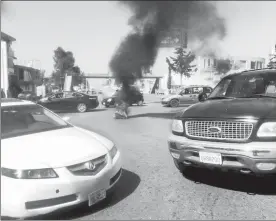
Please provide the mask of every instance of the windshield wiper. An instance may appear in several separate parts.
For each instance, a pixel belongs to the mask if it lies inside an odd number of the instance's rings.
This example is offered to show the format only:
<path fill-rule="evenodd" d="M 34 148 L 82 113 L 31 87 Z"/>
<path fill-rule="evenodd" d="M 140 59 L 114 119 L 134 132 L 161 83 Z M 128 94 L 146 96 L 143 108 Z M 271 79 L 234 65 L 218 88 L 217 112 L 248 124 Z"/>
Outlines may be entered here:
<path fill-rule="evenodd" d="M 251 95 L 243 97 L 238 97 L 241 98 L 263 98 L 261 97 L 270 98 L 276 98 L 276 96 L 269 95 L 263 94 L 255 94 Z"/>
<path fill-rule="evenodd" d="M 235 97 L 221 96 L 217 96 L 215 97 L 211 97 L 206 100 L 209 100 L 222 99 L 235 99 Z"/>

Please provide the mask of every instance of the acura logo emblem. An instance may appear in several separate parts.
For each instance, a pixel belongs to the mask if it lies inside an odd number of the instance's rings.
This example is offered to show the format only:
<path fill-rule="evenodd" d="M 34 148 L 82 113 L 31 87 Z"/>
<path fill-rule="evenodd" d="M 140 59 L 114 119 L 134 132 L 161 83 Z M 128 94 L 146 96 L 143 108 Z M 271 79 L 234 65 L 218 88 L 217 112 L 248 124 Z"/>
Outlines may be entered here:
<path fill-rule="evenodd" d="M 96 166 L 95 165 L 93 162 L 90 161 L 85 164 L 86 168 L 86 169 L 90 170 L 94 170 Z"/>
<path fill-rule="evenodd" d="M 221 133 L 222 129 L 221 131 L 221 128 L 217 127 L 210 127 L 209 129 L 208 127 L 208 132 L 211 133 L 217 133 L 215 134 L 220 133 Z"/>

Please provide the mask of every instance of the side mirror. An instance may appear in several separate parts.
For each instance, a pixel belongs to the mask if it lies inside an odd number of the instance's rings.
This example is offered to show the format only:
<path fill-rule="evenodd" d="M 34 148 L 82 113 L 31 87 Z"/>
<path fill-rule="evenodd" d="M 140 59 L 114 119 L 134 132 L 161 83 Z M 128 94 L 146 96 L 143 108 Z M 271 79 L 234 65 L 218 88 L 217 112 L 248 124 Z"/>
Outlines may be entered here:
<path fill-rule="evenodd" d="M 198 100 L 199 102 L 203 102 L 207 100 L 207 94 L 203 92 L 204 93 L 200 93 L 198 96 Z"/>

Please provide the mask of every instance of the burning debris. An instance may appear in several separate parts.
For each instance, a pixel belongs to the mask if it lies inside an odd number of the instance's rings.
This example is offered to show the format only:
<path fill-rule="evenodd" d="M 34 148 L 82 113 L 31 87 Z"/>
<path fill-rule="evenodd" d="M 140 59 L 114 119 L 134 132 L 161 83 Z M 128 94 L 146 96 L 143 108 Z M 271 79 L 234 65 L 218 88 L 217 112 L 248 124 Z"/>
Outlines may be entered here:
<path fill-rule="evenodd" d="M 109 64 L 111 70 L 116 80 L 116 83 L 122 84 L 122 90 L 121 97 L 124 102 L 128 100 L 127 96 L 130 85 L 134 83 L 138 79 L 142 77 L 142 70 L 149 68 L 154 64 L 158 51 L 161 42 L 164 37 L 164 33 L 168 32 L 172 28 L 179 22 L 187 26 L 189 42 L 197 40 L 201 42 L 206 43 L 209 38 L 215 35 L 221 39 L 224 38 L 226 32 L 223 18 L 219 17 L 215 7 L 212 3 L 203 1 L 202 2 L 196 1 L 122 1 L 119 3 L 125 5 L 131 9 L 134 15 L 129 19 L 129 23 L 133 28 L 132 32 L 127 35 L 118 48 L 112 58 Z"/>

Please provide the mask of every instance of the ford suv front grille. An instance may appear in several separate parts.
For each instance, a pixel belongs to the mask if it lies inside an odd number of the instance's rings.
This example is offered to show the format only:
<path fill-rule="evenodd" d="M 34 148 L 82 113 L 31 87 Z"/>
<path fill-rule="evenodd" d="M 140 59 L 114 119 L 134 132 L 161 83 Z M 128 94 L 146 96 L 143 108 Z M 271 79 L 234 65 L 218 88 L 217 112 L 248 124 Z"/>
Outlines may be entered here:
<path fill-rule="evenodd" d="M 185 129 L 186 135 L 192 138 L 198 138 L 212 140 L 219 140 L 240 141 L 245 141 L 249 139 L 252 133 L 253 129 L 254 126 L 252 122 L 227 121 L 199 121 L 193 120 L 195 121 L 186 121 L 185 124 Z"/>

